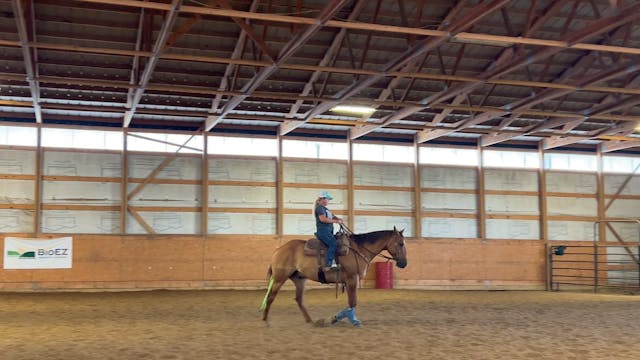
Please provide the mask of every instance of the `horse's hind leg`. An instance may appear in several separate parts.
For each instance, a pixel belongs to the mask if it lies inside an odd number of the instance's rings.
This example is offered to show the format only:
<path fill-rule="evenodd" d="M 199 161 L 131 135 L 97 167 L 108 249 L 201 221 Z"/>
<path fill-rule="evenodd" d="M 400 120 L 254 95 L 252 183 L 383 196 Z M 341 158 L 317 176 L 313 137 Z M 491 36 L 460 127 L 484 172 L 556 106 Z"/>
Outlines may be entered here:
<path fill-rule="evenodd" d="M 263 311 L 263 316 L 262 320 L 266 322 L 267 322 L 270 308 L 278 293 L 278 292 L 286 280 L 286 277 L 284 280 L 274 277 L 274 280 L 271 288 L 268 294 L 267 293 L 267 298 L 265 307 Z"/>
<path fill-rule="evenodd" d="M 304 305 L 304 295 L 306 279 L 302 277 L 296 272 L 289 278 L 294 282 L 296 290 L 296 295 L 295 299 L 304 317 L 306 322 L 308 323 L 312 322 L 312 320 L 308 313 L 307 309 Z"/>

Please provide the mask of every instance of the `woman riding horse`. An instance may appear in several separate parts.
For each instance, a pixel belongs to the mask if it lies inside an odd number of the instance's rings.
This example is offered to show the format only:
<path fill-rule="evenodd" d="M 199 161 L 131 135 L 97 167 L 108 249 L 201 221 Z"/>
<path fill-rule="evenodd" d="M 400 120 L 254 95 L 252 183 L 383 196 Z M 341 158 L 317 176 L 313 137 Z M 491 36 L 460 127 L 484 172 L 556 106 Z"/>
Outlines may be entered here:
<path fill-rule="evenodd" d="M 350 239 L 350 250 L 347 255 L 338 257 L 341 267 L 339 271 L 324 271 L 326 283 L 344 283 L 347 290 L 348 298 L 348 307 L 337 313 L 330 321 L 334 323 L 347 317 L 353 326 L 361 326 L 361 322 L 356 318 L 355 309 L 357 305 L 357 289 L 360 279 L 364 277 L 371 261 L 383 251 L 387 250 L 398 267 L 403 269 L 407 264 L 406 249 L 403 231 L 398 231 L 394 226 L 393 230 L 378 231 L 362 234 L 351 234 Z M 303 250 L 306 242 L 305 240 L 291 240 L 275 250 L 273 254 L 271 264 L 268 271 L 269 279 L 268 289 L 262 304 L 263 320 L 267 321 L 271 305 L 285 281 L 289 279 L 294 283 L 296 290 L 296 301 L 306 321 L 313 322 L 304 304 L 304 293 L 306 280 L 319 281 L 318 266 L 316 257 L 305 255 Z"/>

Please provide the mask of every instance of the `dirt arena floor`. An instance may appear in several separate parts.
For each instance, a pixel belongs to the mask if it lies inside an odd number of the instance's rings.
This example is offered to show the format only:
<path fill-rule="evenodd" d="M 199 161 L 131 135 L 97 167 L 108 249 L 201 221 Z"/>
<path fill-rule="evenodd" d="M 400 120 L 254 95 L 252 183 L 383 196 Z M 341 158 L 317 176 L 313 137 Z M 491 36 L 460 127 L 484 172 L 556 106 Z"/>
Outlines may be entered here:
<path fill-rule="evenodd" d="M 541 359 L 640 359 L 640 296 L 565 292 L 517 291 L 434 291 L 361 289 L 358 315 L 364 326 L 356 329 L 346 322 L 320 327 L 305 323 L 294 301 L 292 291 L 282 291 L 273 306 L 268 327 L 262 322 L 258 310 L 264 291 L 171 291 L 80 293 L 0 293 L 0 360 L 66 359 L 297 359 Z M 346 305 L 346 294 L 340 294 L 336 300 L 334 288 L 307 290 L 307 304 L 314 320 L 328 318 Z"/>

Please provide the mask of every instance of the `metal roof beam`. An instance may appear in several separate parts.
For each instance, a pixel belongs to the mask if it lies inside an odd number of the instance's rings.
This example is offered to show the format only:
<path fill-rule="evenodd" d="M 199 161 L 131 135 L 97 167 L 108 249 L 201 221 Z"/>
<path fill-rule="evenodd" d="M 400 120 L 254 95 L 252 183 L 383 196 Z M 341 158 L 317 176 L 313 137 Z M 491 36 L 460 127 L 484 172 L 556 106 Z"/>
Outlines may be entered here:
<path fill-rule="evenodd" d="M 542 120 L 539 124 L 535 124 L 522 129 L 522 131 L 518 133 L 510 132 L 509 133 L 503 132 L 495 132 L 481 136 L 480 141 L 480 145 L 484 147 L 488 146 L 509 140 L 519 136 L 527 135 L 565 125 L 569 125 L 573 128 L 586 120 L 586 117 L 581 117 L 571 118 L 562 117 L 558 118 L 551 118 L 546 120 Z"/>
<path fill-rule="evenodd" d="M 458 2 L 447 14 L 446 16 L 438 27 L 438 30 L 446 30 L 447 26 L 453 22 L 456 16 L 458 16 L 464 8 L 466 1 L 463 0 Z M 397 76 L 392 78 L 387 86 L 380 94 L 377 99 L 377 101 L 382 101 L 387 100 L 388 96 L 393 93 L 394 89 L 398 86 L 404 77 L 405 76 Z M 424 56 L 422 60 L 416 59 L 408 63 L 401 71 L 405 73 L 420 73 L 420 69 L 424 64 L 429 56 L 429 51 Z M 362 120 L 366 121 L 370 116 L 370 115 Z M 412 81 L 416 79 L 416 77 L 411 77 Z M 464 44 L 460 47 L 464 49 L 465 45 Z M 460 52 L 459 59 L 462 55 Z M 443 71 L 444 75 L 447 73 Z"/>
<path fill-rule="evenodd" d="M 140 56 L 134 55 L 132 61 L 129 84 L 133 85 L 128 89 L 126 108 L 131 108 L 132 106 L 136 87 L 135 87 L 138 82 L 139 74 L 140 60 Z M 141 8 L 139 18 L 138 25 L 135 48 L 136 51 L 140 51 L 142 46 L 144 27 L 145 29 L 145 18 L 147 15 L 144 8 Z"/>
<path fill-rule="evenodd" d="M 630 65 L 624 65 L 618 66 L 610 70 L 606 70 L 597 75 L 593 76 L 586 80 L 579 82 L 575 88 L 583 88 L 593 84 L 635 72 L 639 69 L 638 65 L 633 63 Z M 505 133 L 500 133 L 496 132 L 481 136 L 480 142 L 482 146 L 487 146 L 506 141 L 518 136 L 531 134 L 532 132 L 539 131 L 539 127 L 532 127 L 524 130 L 521 134 Z M 597 53 L 591 50 L 587 55 L 583 56 L 570 68 L 557 78 L 557 80 L 567 79 L 573 75 L 587 63 L 592 60 Z M 568 122 L 564 125 L 574 128 L 589 118 L 585 116 Z M 555 123 L 562 120 L 555 119 L 555 121 L 549 121 L 550 127 L 556 127 Z M 618 33 L 622 31 L 622 26 L 609 38 L 615 38 Z M 606 104 L 611 96 L 609 94 L 600 104 Z M 640 76 L 639 76 L 629 82 L 636 81 Z M 592 110 L 589 110 L 589 113 L 596 113 Z M 543 90 L 543 92 L 551 90 L 551 89 Z"/>
<path fill-rule="evenodd" d="M 134 94 L 129 108 L 125 111 L 123 123 L 124 128 L 129 127 L 135 113 L 137 107 L 151 78 L 153 72 L 161 55 L 166 49 L 166 44 L 174 24 L 177 18 L 182 0 L 173 0 L 170 9 L 166 15 L 165 20 L 160 31 L 153 48 L 151 57 L 148 59 L 147 63 L 138 83 L 138 87 Z"/>
<path fill-rule="evenodd" d="M 618 140 L 612 140 L 601 143 L 600 146 L 601 152 L 605 153 L 637 147 L 640 147 L 640 141 Z"/>
<path fill-rule="evenodd" d="M 343 28 L 335 35 L 332 41 L 322 59 L 318 64 L 318 66 L 325 67 L 336 57 L 339 52 L 341 45 L 347 34 L 347 30 Z M 303 96 L 307 96 L 312 90 L 315 83 L 323 72 L 320 70 L 315 70 L 304 86 L 303 90 L 300 95 Z M 355 21 L 368 1 L 366 0 L 358 0 L 348 17 L 347 21 Z M 298 100 L 291 108 L 287 117 L 294 118 L 303 102 L 304 101 Z"/>
<path fill-rule="evenodd" d="M 276 55 L 273 50 L 269 48 L 262 37 L 255 32 L 249 23 L 249 19 L 247 19 L 236 17 L 231 17 L 232 20 L 241 28 L 242 32 L 252 40 L 260 49 L 272 62 L 276 60 Z M 221 8 L 225 9 L 232 10 L 232 7 L 227 0 L 215 0 L 216 4 L 217 2 Z M 251 5 L 249 12 L 253 13 L 257 10 L 258 0 L 254 0 Z"/>
<path fill-rule="evenodd" d="M 33 28 L 28 26 L 31 21 L 26 18 L 25 12 L 22 6 L 22 1 L 18 0 L 12 0 L 12 6 L 15 17 L 16 25 L 18 30 L 19 42 L 23 57 L 26 74 L 26 80 L 29 84 L 29 88 L 32 100 L 36 123 L 43 123 L 40 101 L 40 91 L 39 84 L 37 80 L 37 65 L 35 55 L 29 47 L 29 42 L 35 39 Z M 31 1 L 28 1 L 30 12 L 33 17 L 33 9 Z"/>
<path fill-rule="evenodd" d="M 571 92 L 571 91 L 560 89 L 548 89 L 528 99 L 523 99 L 504 106 L 503 108 L 509 109 L 513 113 L 517 113 L 523 110 L 528 109 L 542 102 L 563 96 Z M 611 69 L 607 69 L 586 79 L 579 82 L 577 86 L 583 86 L 590 85 L 622 76 L 640 70 L 640 64 L 634 64 L 630 66 L 626 64 Z M 500 137 L 500 138 L 493 136 L 490 142 L 488 138 L 479 140 L 483 146 L 497 143 L 496 140 L 501 139 L 505 141 L 506 136 Z M 518 136 L 518 134 L 509 134 L 513 137 Z M 583 121 L 589 117 L 585 115 Z"/>
<path fill-rule="evenodd" d="M 290 120 L 281 126 L 280 134 L 283 135 L 288 133 L 318 115 L 327 111 L 339 103 L 361 91 L 363 89 L 382 78 L 387 73 L 393 71 L 397 71 L 425 53 L 438 47 L 448 39 L 444 37 L 431 37 L 413 46 L 401 55 L 385 64 L 381 70 L 381 74 L 364 77 L 338 92 L 334 97 L 335 100 L 321 103 L 306 115 L 303 121 Z M 488 3 L 483 3 L 477 6 L 466 16 L 458 20 L 450 26 L 449 31 L 451 35 L 467 29 L 492 11 L 505 5 L 509 1 L 505 0 L 495 0 Z M 359 133 L 358 129 L 352 129 L 352 133 L 355 130 L 357 135 Z"/>
<path fill-rule="evenodd" d="M 304 30 L 299 32 L 282 48 L 277 57 L 275 62 L 269 66 L 262 68 L 242 89 L 242 95 L 236 96 L 229 100 L 222 110 L 222 113 L 218 116 L 214 116 L 210 117 L 205 125 L 205 131 L 209 131 L 245 99 L 251 94 L 268 78 L 279 69 L 279 66 L 287 60 L 301 47 L 318 31 L 346 4 L 347 0 L 333 0 L 324 7 L 319 16 L 314 19 L 314 23 Z"/>
<path fill-rule="evenodd" d="M 624 23 L 634 20 L 640 16 L 640 4 L 629 7 L 628 11 L 636 11 L 636 13 L 625 13 L 607 18 L 603 18 L 596 21 L 592 24 L 577 32 L 568 34 L 563 41 L 570 43 L 587 39 L 592 36 L 598 35 L 605 31 L 609 31 L 612 27 L 624 25 Z M 510 62 L 498 68 L 486 71 L 479 76 L 481 78 L 491 79 L 511 72 L 525 65 L 545 58 L 553 55 L 562 50 L 557 48 L 549 48 L 528 56 L 521 56 Z M 433 95 L 423 100 L 426 105 L 445 101 L 453 96 L 466 92 L 469 92 L 483 84 L 483 82 L 467 84 L 459 85 Z M 425 134 L 418 134 L 417 138 L 425 141 L 435 139 L 434 134 L 430 135 L 426 134 L 434 130 L 425 130 Z M 404 117 L 400 112 L 396 115 L 389 118 L 382 126 Z M 567 91 L 559 90 L 548 95 L 552 98 L 556 95 L 561 96 L 569 92 Z M 439 135 L 444 132 L 438 132 Z"/>
<path fill-rule="evenodd" d="M 597 132 L 592 136 L 586 139 L 598 139 L 599 137 L 603 137 L 622 134 L 622 136 L 626 135 L 633 131 L 638 124 L 634 122 L 624 122 Z M 545 150 L 570 145 L 582 140 L 587 140 L 583 137 L 565 136 L 556 136 L 543 140 L 542 147 Z"/>
<path fill-rule="evenodd" d="M 243 29 L 241 31 L 231 56 L 232 59 L 240 59 L 242 55 L 245 46 L 248 33 Z M 218 88 L 219 91 L 226 91 L 229 85 L 229 78 L 237 67 L 235 63 L 229 63 L 225 69 L 225 71 Z M 210 113 L 211 120 L 207 119 L 209 121 L 215 121 L 215 113 L 219 112 L 218 108 L 222 99 L 223 94 L 216 94 L 211 106 Z M 255 12 L 260 0 L 253 0 L 250 6 L 250 11 Z M 250 22 L 247 18 L 246 23 Z"/>
<path fill-rule="evenodd" d="M 525 30 L 525 35 L 533 32 L 543 25 L 548 19 L 552 15 L 561 9 L 568 0 L 554 2 L 545 14 L 539 18 Z M 495 61 L 484 71 L 488 71 L 503 65 L 513 58 L 515 51 L 513 47 L 510 47 L 501 52 L 496 61 Z M 468 91 L 461 90 L 450 103 L 453 105 L 459 105 L 468 98 L 468 93 L 474 88 L 468 87 Z M 441 123 L 452 111 L 448 109 L 443 109 L 430 123 L 431 125 Z M 431 136 L 442 134 L 448 134 L 446 129 L 442 129 L 442 130 L 430 135 Z M 369 126 L 362 129 L 365 131 L 372 131 L 376 129 L 376 127 Z M 426 134 L 417 134 L 417 138 L 423 139 L 427 138 Z M 388 119 L 382 126 L 386 123 L 390 123 L 396 119 Z M 529 15 L 532 15 L 533 4 L 532 3 Z M 475 83 L 482 83 L 483 79 L 478 79 Z M 457 4 L 461 6 L 464 2 L 462 1 Z M 459 10 L 457 7 L 454 11 Z"/>
<path fill-rule="evenodd" d="M 421 73 L 390 72 L 386 73 L 371 70 L 316 66 L 310 65 L 284 64 L 279 67 L 282 69 L 308 71 L 335 72 L 349 74 L 412 77 L 420 79 L 451 81 L 466 83 L 473 83 L 483 80 L 477 77 Z M 573 85 L 559 83 L 502 79 L 490 79 L 485 81 L 486 84 L 519 86 L 538 88 L 570 89 L 574 91 L 583 91 L 604 92 L 614 94 L 627 94 L 640 95 L 640 89 L 634 86 L 635 82 L 624 87 L 596 86 L 586 86 L 580 87 Z M 128 50 L 121 50 L 101 48 L 88 48 L 54 44 L 32 43 L 31 47 L 57 50 L 116 55 L 151 57 L 151 52 Z M 241 65 L 252 66 L 269 66 L 267 62 L 251 60 L 196 56 L 184 54 L 166 54 L 161 57 L 166 59 Z M 7 78 L 20 75 L 0 73 L 0 78 Z M 86 81 L 94 81 L 87 78 Z M 78 79 L 69 78 L 77 81 Z"/>

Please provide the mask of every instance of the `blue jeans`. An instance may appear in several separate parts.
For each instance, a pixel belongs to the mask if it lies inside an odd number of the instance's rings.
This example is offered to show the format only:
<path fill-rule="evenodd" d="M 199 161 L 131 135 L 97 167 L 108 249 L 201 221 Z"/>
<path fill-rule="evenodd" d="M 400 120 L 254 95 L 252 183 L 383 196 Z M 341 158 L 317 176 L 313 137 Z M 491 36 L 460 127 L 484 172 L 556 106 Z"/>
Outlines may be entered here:
<path fill-rule="evenodd" d="M 330 266 L 330 265 L 335 258 L 335 256 L 337 249 L 337 240 L 334 235 L 331 229 L 318 229 L 317 234 L 318 238 L 328 247 L 326 254 L 325 260 L 326 266 Z"/>

